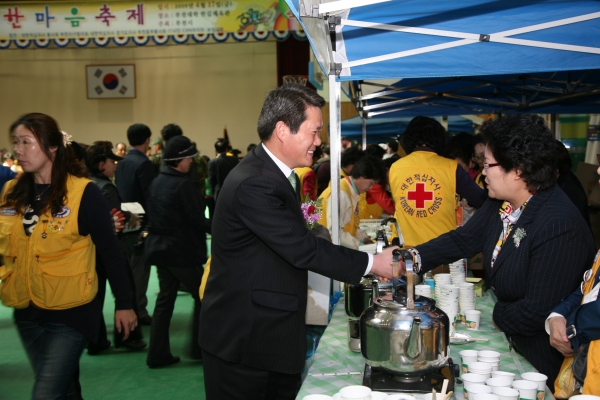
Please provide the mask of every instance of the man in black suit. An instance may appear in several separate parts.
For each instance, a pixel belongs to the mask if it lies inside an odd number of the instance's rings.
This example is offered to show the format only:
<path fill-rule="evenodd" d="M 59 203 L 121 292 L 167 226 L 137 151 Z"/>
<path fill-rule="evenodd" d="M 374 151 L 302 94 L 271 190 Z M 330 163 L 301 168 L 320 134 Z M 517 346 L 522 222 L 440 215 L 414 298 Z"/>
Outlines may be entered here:
<path fill-rule="evenodd" d="M 209 181 L 215 201 L 217 201 L 220 192 L 226 177 L 237 164 L 239 161 L 237 157 L 227 155 L 227 148 L 229 144 L 227 140 L 218 140 L 214 145 L 217 156 L 208 162 L 208 173 Z"/>
<path fill-rule="evenodd" d="M 123 160 L 118 163 L 115 178 L 118 191 L 123 202 L 139 202 L 146 211 L 148 190 L 155 175 L 152 163 L 146 155 L 150 142 L 151 132 L 148 126 L 139 123 L 129 126 L 127 135 L 131 148 Z M 136 288 L 136 294 L 139 312 L 138 320 L 141 324 L 150 325 L 151 319 L 146 308 L 148 301 L 146 295 L 150 273 L 150 265 L 143 265 L 143 252 L 134 247 L 140 231 L 135 231 L 128 233 L 124 233 L 121 240 L 131 266 Z"/>
<path fill-rule="evenodd" d="M 320 143 L 319 135 L 323 124 L 320 109 L 326 102 L 316 92 L 301 85 L 294 84 L 280 87 L 267 95 L 258 123 L 258 131 L 262 143 L 249 153 L 229 175 L 222 189 L 215 212 L 212 234 L 212 254 L 211 269 L 204 295 L 200 321 L 200 342 L 203 352 L 205 391 L 208 400 L 233 399 L 294 399 L 299 388 L 306 352 L 305 317 L 307 297 L 307 270 L 313 271 L 337 280 L 358 284 L 362 276 L 369 272 L 391 278 L 391 248 L 375 256 L 334 245 L 313 235 L 307 228 L 300 206 L 299 196 L 292 184 L 298 182 L 292 168 L 311 166 L 313 152 Z"/>

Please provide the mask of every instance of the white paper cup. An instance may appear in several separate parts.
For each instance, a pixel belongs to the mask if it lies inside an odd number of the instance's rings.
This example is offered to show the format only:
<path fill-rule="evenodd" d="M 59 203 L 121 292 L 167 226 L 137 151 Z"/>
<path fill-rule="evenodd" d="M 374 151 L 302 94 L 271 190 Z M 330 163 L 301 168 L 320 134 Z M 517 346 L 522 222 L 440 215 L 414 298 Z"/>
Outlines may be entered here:
<path fill-rule="evenodd" d="M 479 357 L 492 358 L 500 358 L 501 354 L 500 352 L 489 350 L 482 350 L 477 352 Z"/>
<path fill-rule="evenodd" d="M 302 398 L 302 400 L 331 400 L 334 398 L 331 396 L 320 394 L 310 394 L 312 395 L 308 395 Z"/>
<path fill-rule="evenodd" d="M 513 388 L 509 387 L 495 387 L 492 389 L 492 393 L 497 395 L 500 399 L 501 400 L 519 400 L 519 391 Z"/>
<path fill-rule="evenodd" d="M 371 393 L 371 399 L 374 400 L 387 400 L 388 396 L 387 394 L 383 392 L 373 391 Z M 414 400 L 414 398 L 412 399 Z"/>
<path fill-rule="evenodd" d="M 499 398 L 497 395 L 491 394 L 473 393 L 470 399 L 471 400 L 499 400 Z"/>
<path fill-rule="evenodd" d="M 423 395 L 423 399 L 426 400 L 432 400 L 433 398 L 433 393 L 427 393 Z M 441 393 L 436 393 L 436 397 L 435 400 L 444 400 L 444 398 Z"/>
<path fill-rule="evenodd" d="M 511 387 L 512 381 L 511 379 L 503 378 L 493 378 L 493 377 L 486 380 L 486 385 L 492 387 Z"/>
<path fill-rule="evenodd" d="M 477 394 L 491 394 L 492 392 L 492 388 L 483 384 L 470 384 L 467 390 L 467 394 L 464 399 L 473 400 L 473 396 Z"/>
<path fill-rule="evenodd" d="M 485 384 L 486 379 L 488 379 L 486 376 L 478 374 L 470 373 L 463 373 L 461 377 L 463 381 L 463 394 L 465 398 L 468 398 L 468 387 L 474 384 Z"/>
<path fill-rule="evenodd" d="M 535 372 L 529 372 L 521 374 L 521 379 L 529 381 L 536 383 L 538 385 L 538 389 L 537 396 L 539 400 L 544 400 L 546 384 L 547 380 L 547 376 L 543 374 Z"/>
<path fill-rule="evenodd" d="M 500 361 L 500 357 L 484 357 L 478 356 L 477 358 L 479 362 L 495 363 Z"/>
<path fill-rule="evenodd" d="M 515 380 L 512 384 L 513 388 L 519 391 L 520 394 L 519 397 L 520 400 L 535 400 L 537 396 L 538 385 L 537 383 L 525 380 Z"/>
<path fill-rule="evenodd" d="M 372 390 L 368 387 L 359 385 L 354 385 L 352 386 L 348 386 L 343 388 L 339 390 L 340 396 L 340 400 L 372 400 L 371 394 Z"/>
<path fill-rule="evenodd" d="M 487 373 L 491 374 L 492 368 L 494 366 L 488 363 L 478 362 L 474 362 L 476 363 L 470 363 L 469 366 L 469 372 L 482 373 Z"/>
<path fill-rule="evenodd" d="M 387 396 L 386 400 L 415 400 L 415 397 L 409 395 L 403 394 L 391 394 Z"/>
<path fill-rule="evenodd" d="M 492 370 L 489 372 L 491 373 L 498 370 L 499 368 L 500 362 L 498 361 L 494 362 L 483 362 L 484 363 L 489 365 L 492 366 Z M 478 362 L 482 362 L 482 361 L 478 360 Z"/>
<path fill-rule="evenodd" d="M 501 378 L 510 379 L 511 383 L 511 384 L 515 377 L 515 374 L 510 372 L 500 371 L 492 371 L 492 373 L 491 373 L 493 378 Z"/>
<path fill-rule="evenodd" d="M 468 365 L 471 363 L 477 362 L 477 351 L 473 350 L 463 350 L 458 353 L 461 357 L 462 361 L 462 367 L 461 369 L 463 373 L 467 373 L 468 371 Z"/>
<path fill-rule="evenodd" d="M 479 330 L 481 314 L 482 313 L 478 310 L 465 310 L 466 324 L 466 328 L 470 330 Z"/>

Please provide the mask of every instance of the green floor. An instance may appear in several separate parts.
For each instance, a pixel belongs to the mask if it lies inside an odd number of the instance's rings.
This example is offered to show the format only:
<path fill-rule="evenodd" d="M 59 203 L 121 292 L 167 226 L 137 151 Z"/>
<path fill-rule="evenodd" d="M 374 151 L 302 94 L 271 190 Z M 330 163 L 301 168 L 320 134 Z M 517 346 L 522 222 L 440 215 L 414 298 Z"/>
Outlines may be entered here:
<path fill-rule="evenodd" d="M 181 356 L 182 362 L 166 368 L 150 370 L 145 363 L 147 351 L 133 352 L 111 349 L 101 355 L 89 356 L 85 351 L 81 359 L 81 380 L 84 400 L 122 399 L 204 399 L 203 370 L 201 361 L 195 361 L 187 357 L 187 350 L 190 338 L 192 303 L 191 295 L 181 293 L 177 300 L 170 331 L 172 354 Z M 29 399 L 33 381 L 33 374 L 19 339 L 12 317 L 12 310 L 0 305 L 0 400 L 14 400 Z M 158 285 L 155 268 L 153 266 L 148 292 L 149 304 L 148 310 L 151 314 L 156 300 Z M 113 297 L 108 294 L 104 309 L 109 332 L 113 329 Z M 149 340 L 149 327 L 143 326 L 145 341 Z"/>

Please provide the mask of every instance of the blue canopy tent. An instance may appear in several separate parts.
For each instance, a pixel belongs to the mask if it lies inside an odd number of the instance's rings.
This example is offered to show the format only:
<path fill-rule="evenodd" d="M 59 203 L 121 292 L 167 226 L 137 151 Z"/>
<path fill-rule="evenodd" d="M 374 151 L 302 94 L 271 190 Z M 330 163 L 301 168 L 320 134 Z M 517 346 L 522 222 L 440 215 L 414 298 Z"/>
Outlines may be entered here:
<path fill-rule="evenodd" d="M 483 77 L 475 76 L 448 78 L 420 78 L 404 79 L 391 85 L 382 85 L 375 81 L 360 81 L 350 82 L 349 94 L 361 115 L 367 118 L 392 115 L 440 115 L 506 113 L 522 112 L 544 114 L 585 114 L 600 113 L 600 70 L 583 70 L 581 71 L 566 71 L 525 74 L 496 75 Z M 366 87 L 371 94 L 363 94 Z"/>
<path fill-rule="evenodd" d="M 403 133 L 412 117 L 398 118 L 380 117 L 382 118 L 371 118 L 366 120 L 366 143 L 385 143 L 391 139 L 395 139 L 399 135 Z M 341 136 L 348 139 L 361 139 L 363 135 L 363 120 L 359 115 L 341 122 Z M 458 116 L 448 116 L 448 132 L 474 132 L 473 122 L 468 119 Z"/>
<path fill-rule="evenodd" d="M 320 67 L 329 77 L 331 140 L 331 167 L 334 174 L 339 170 L 340 144 L 340 102 L 341 82 L 375 79 L 406 78 L 434 78 L 534 73 L 538 72 L 600 69 L 600 2 L 596 0 L 463 0 L 459 1 L 445 0 L 341 0 L 323 3 L 318 0 L 285 0 L 298 19 L 307 35 Z M 333 227 L 338 225 L 338 211 L 334 200 Z M 335 198 L 339 192 L 339 184 L 332 180 L 332 192 Z M 332 236 L 334 243 L 339 243 L 339 235 L 334 231 Z M 451 113 L 435 113 L 440 116 Z"/>

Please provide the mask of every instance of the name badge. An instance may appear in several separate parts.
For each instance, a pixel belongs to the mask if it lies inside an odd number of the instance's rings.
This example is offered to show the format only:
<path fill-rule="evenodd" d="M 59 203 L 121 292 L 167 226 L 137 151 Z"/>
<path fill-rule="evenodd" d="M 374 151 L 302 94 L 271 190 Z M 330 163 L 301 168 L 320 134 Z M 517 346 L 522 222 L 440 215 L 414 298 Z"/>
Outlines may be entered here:
<path fill-rule="evenodd" d="M 54 215 L 54 217 L 59 218 L 63 218 L 67 217 L 70 213 L 70 208 L 67 206 L 63 206 L 59 211 L 59 212 Z"/>
<path fill-rule="evenodd" d="M 2 214 L 0 215 L 8 216 L 12 216 L 16 215 L 16 209 L 14 208 L 2 208 L 0 212 Z"/>

